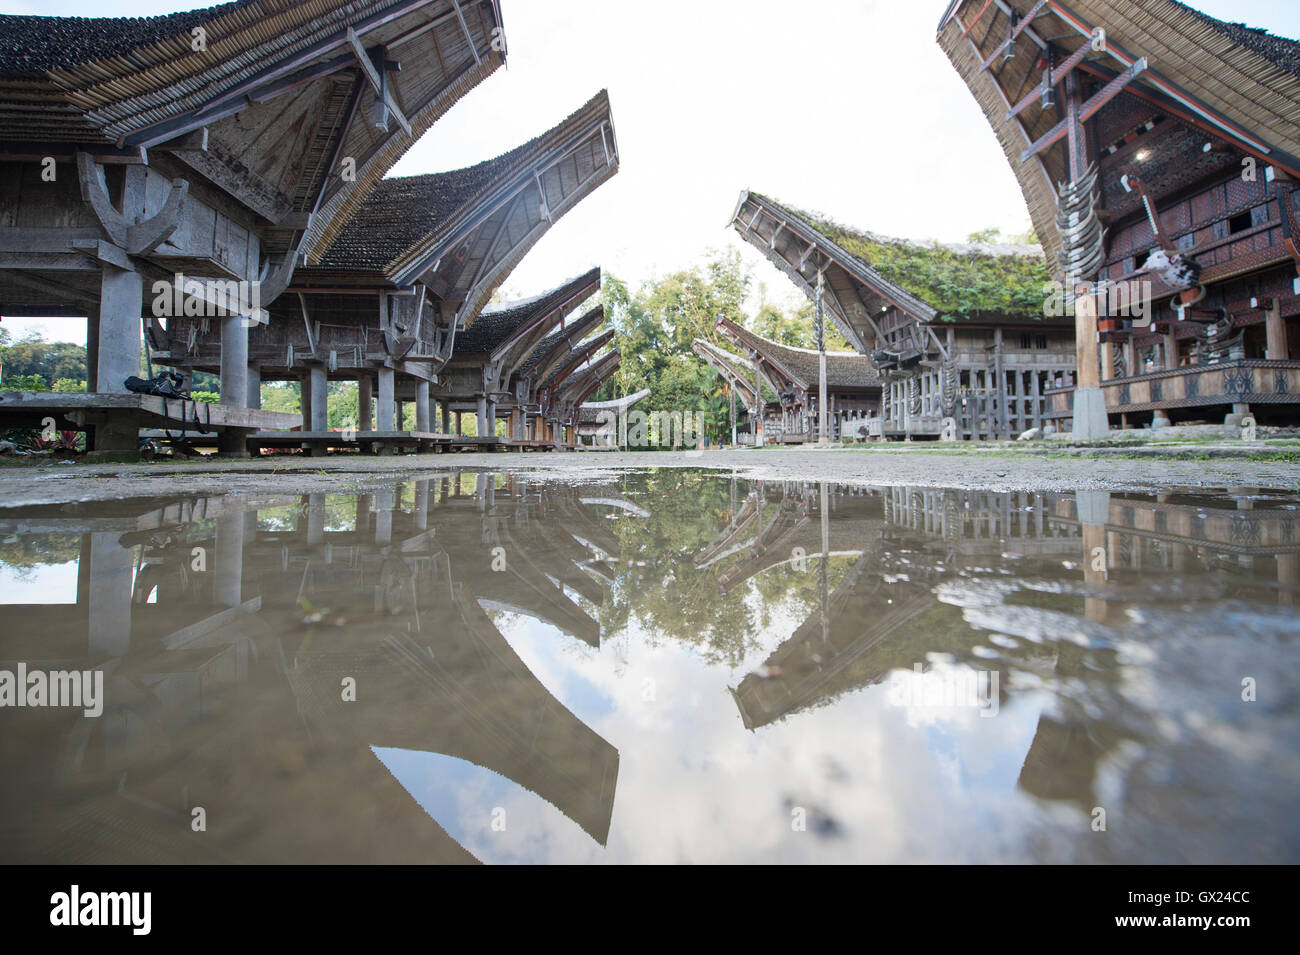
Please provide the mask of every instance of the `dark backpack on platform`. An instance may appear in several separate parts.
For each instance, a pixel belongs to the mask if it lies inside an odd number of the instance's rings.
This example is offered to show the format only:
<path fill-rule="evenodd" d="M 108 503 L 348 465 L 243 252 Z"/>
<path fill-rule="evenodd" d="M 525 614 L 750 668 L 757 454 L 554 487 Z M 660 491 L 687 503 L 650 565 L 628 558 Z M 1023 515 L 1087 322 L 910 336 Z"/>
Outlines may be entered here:
<path fill-rule="evenodd" d="M 173 372 L 161 372 L 152 379 L 143 379 L 133 376 L 126 378 L 124 384 L 127 389 L 134 393 L 171 398 L 190 399 L 190 392 L 182 391 L 178 388 L 183 382 L 183 377 Z"/>

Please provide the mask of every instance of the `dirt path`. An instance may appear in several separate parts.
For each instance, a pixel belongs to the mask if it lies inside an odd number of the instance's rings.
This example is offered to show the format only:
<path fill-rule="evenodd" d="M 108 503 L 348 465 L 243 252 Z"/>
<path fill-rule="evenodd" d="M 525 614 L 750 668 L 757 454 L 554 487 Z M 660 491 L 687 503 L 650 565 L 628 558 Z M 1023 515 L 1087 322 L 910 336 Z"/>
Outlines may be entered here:
<path fill-rule="evenodd" d="M 1136 458 L 1100 452 L 1067 456 L 982 449 L 940 452 L 927 447 L 908 449 L 895 447 L 887 450 L 850 450 L 782 449 L 676 452 L 438 454 L 381 458 L 353 456 L 243 460 L 204 459 L 196 462 L 106 465 L 50 464 L 0 467 L 0 507 L 160 496 L 325 492 L 366 489 L 384 483 L 463 470 L 521 469 L 557 479 L 594 479 L 615 469 L 661 467 L 710 468 L 768 480 L 827 480 L 850 483 L 1004 490 L 1147 489 L 1181 487 L 1255 487 L 1300 491 L 1300 463 L 1255 461 L 1238 458 L 1180 460 L 1161 454 Z"/>

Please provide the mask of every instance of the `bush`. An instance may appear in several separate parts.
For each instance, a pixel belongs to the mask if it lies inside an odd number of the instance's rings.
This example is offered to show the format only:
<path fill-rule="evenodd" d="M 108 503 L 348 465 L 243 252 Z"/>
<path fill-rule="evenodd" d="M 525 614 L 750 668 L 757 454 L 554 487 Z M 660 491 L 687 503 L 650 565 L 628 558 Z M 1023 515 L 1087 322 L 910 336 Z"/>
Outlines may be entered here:
<path fill-rule="evenodd" d="M 7 377 L 0 386 L 0 390 L 13 391 L 46 392 L 50 390 L 44 377 L 38 373 L 30 375 L 19 375 Z"/>
<path fill-rule="evenodd" d="M 87 391 L 87 382 L 83 380 L 78 381 L 70 378 L 61 378 L 55 381 L 52 391 L 58 393 L 83 393 Z"/>
<path fill-rule="evenodd" d="M 219 393 L 206 391 L 192 391 L 191 396 L 194 401 L 211 404 L 220 404 L 220 397 Z"/>

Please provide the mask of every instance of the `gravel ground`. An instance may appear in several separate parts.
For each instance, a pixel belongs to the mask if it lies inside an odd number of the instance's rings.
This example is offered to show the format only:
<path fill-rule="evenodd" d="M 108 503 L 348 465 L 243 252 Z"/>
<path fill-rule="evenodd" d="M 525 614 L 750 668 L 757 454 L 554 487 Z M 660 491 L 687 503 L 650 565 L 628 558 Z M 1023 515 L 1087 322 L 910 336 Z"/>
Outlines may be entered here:
<path fill-rule="evenodd" d="M 492 470 L 517 469 L 560 480 L 593 479 L 619 469 L 661 467 L 709 468 L 767 480 L 827 480 L 849 483 L 999 490 L 1142 490 L 1184 487 L 1256 487 L 1300 492 L 1300 463 L 1259 461 L 1243 457 L 1240 449 L 1145 450 L 1137 457 L 1110 449 L 1012 451 L 994 446 L 940 452 L 932 446 L 893 446 L 877 449 L 747 449 L 695 452 L 477 453 L 382 457 L 340 456 L 324 458 L 281 457 L 255 460 L 203 460 L 141 464 L 48 464 L 0 467 L 0 500 L 7 507 L 164 496 L 253 495 L 360 490 L 388 482 L 464 469 Z M 1190 452 L 1203 459 L 1185 459 Z"/>

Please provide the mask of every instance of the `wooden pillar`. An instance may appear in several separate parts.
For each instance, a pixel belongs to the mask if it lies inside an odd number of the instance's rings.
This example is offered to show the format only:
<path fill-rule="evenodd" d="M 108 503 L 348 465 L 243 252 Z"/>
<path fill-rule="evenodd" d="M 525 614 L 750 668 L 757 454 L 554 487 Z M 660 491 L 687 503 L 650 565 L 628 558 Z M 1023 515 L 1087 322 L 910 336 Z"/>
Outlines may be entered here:
<path fill-rule="evenodd" d="M 421 380 L 416 383 L 415 400 L 415 431 L 428 432 L 432 431 L 430 395 L 430 383 L 426 380 Z"/>
<path fill-rule="evenodd" d="M 1284 360 L 1288 358 L 1288 346 L 1285 323 L 1282 317 L 1278 299 L 1272 299 L 1269 307 L 1266 311 L 1266 358 L 1272 360 Z"/>
<path fill-rule="evenodd" d="M 373 381 L 369 375 L 363 375 L 358 382 L 358 431 L 373 431 L 372 421 L 373 417 Z"/>
<path fill-rule="evenodd" d="M 1176 335 L 1172 331 L 1165 334 L 1162 339 L 1163 367 L 1167 370 L 1172 370 L 1179 367 L 1178 348 Z"/>

